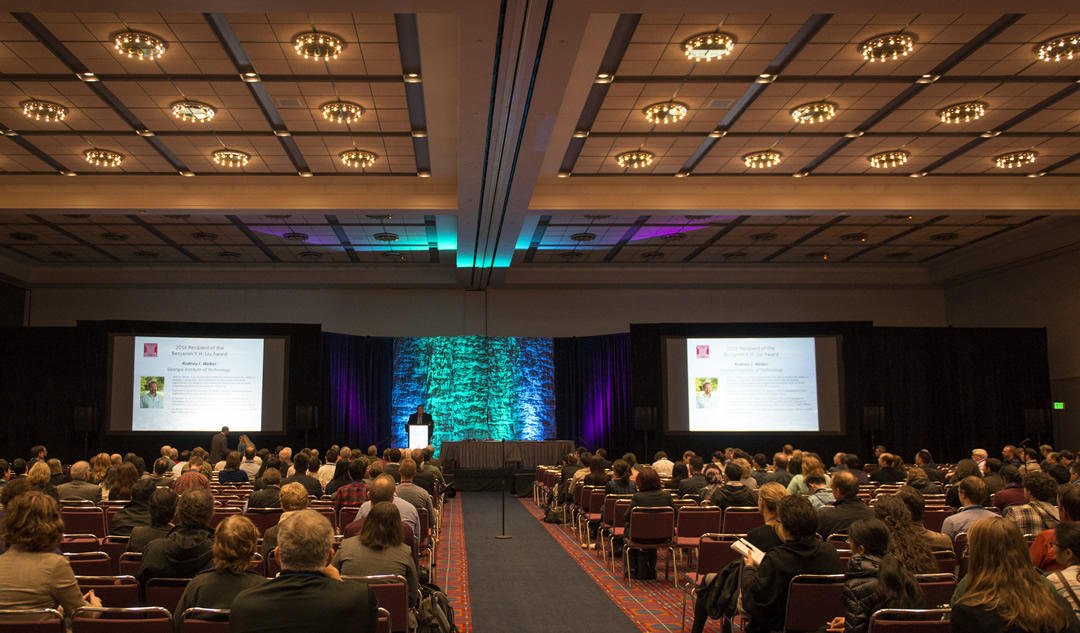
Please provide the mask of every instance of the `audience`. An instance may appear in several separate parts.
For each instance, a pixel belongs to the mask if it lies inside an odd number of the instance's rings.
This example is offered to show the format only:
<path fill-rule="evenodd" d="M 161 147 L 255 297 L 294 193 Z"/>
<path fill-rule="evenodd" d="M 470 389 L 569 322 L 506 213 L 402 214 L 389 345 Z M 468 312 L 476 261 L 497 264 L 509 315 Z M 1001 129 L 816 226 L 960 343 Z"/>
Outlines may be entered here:
<path fill-rule="evenodd" d="M 275 468 L 270 468 L 264 472 L 261 480 L 263 485 L 262 489 L 256 489 L 249 497 L 247 501 L 247 507 L 252 508 L 277 508 L 281 507 L 280 503 L 281 483 L 281 474 L 279 469 Z M 269 461 L 267 460 L 264 465 Z"/>
<path fill-rule="evenodd" d="M 153 490 L 148 503 L 148 509 L 150 524 L 136 526 L 131 532 L 125 551 L 141 553 L 151 541 L 161 538 L 167 537 L 172 527 L 171 522 L 174 516 L 179 496 L 169 488 L 162 487 Z"/>
<path fill-rule="evenodd" d="M 218 478 L 219 483 L 238 484 L 248 483 L 249 479 L 248 473 L 240 468 L 242 461 L 241 454 L 237 451 L 229 451 L 225 458 L 225 465 L 223 470 L 219 471 Z"/>
<path fill-rule="evenodd" d="M 204 570 L 195 575 L 185 589 L 173 613 L 174 623 L 178 631 L 184 610 L 195 607 L 214 609 L 230 609 L 235 598 L 241 591 L 261 585 L 268 581 L 265 577 L 251 569 L 251 562 L 257 548 L 258 530 L 248 518 L 241 516 L 230 516 L 220 523 L 215 530 L 212 551 L 213 568 Z"/>
<path fill-rule="evenodd" d="M 858 481 L 850 471 L 840 471 L 832 477 L 832 492 L 836 500 L 833 507 L 824 507 L 818 511 L 819 524 L 817 530 L 823 539 L 827 539 L 830 535 L 846 533 L 849 526 L 855 521 L 873 517 L 873 510 L 858 498 Z M 792 491 L 789 485 L 788 492 Z"/>
<path fill-rule="evenodd" d="M 982 478 L 982 473 L 974 460 L 966 459 L 962 459 L 956 464 L 956 468 L 952 476 L 949 481 L 951 485 L 947 488 L 945 501 L 947 505 L 955 509 L 961 507 L 961 503 L 958 496 L 958 491 L 957 487 L 960 481 L 968 477 L 973 477 Z"/>
<path fill-rule="evenodd" d="M 1062 569 L 1055 557 L 1056 546 L 1052 545 L 1056 535 L 1056 529 L 1048 529 L 1043 531 L 1035 538 L 1030 547 L 1031 558 L 1036 567 L 1046 572 Z M 1080 517 L 1080 486 L 1072 485 L 1064 485 L 1059 488 L 1060 499 L 1059 504 L 1062 524 L 1075 521 L 1074 517 Z"/>
<path fill-rule="evenodd" d="M 418 511 L 422 509 L 426 511 L 429 527 L 435 524 L 436 518 L 432 498 L 428 492 L 413 483 L 413 477 L 416 473 L 416 462 L 410 458 L 403 458 L 399 467 L 400 483 L 396 485 L 395 495 L 413 505 Z M 606 484 L 607 474 L 603 483 Z M 595 462 L 601 458 L 594 458 Z"/>
<path fill-rule="evenodd" d="M 993 495 L 1003 489 L 1005 485 L 1004 480 L 1001 475 L 1001 471 L 1003 466 L 1002 461 L 996 458 L 986 459 L 985 465 L 986 473 L 984 479 L 987 485 L 989 495 Z"/>
<path fill-rule="evenodd" d="M 1067 602 L 1075 614 L 1080 614 L 1080 571 L 1080 524 L 1073 522 L 1060 524 L 1055 531 L 1056 542 L 1054 546 L 1055 559 L 1060 569 L 1048 573 L 1047 577 L 1061 597 Z"/>
<path fill-rule="evenodd" d="M 1017 525 L 1022 534 L 1038 535 L 1042 531 L 1055 528 L 1060 522 L 1058 507 L 1056 507 L 1058 483 L 1049 475 L 1040 471 L 1033 471 L 1024 475 L 1022 480 L 1025 493 L 1026 503 L 1006 507 L 1003 516 Z"/>
<path fill-rule="evenodd" d="M 961 480 L 955 488 L 961 506 L 957 513 L 946 518 L 943 523 L 942 533 L 954 541 L 958 534 L 967 532 L 970 526 L 980 519 L 998 516 L 983 506 L 986 500 L 986 486 L 980 476 L 972 475 Z"/>
<path fill-rule="evenodd" d="M 309 460 L 309 456 L 302 452 L 294 456 L 293 465 L 296 473 L 284 480 L 285 484 L 296 482 L 301 484 L 306 490 L 308 495 L 318 498 L 322 496 L 323 492 L 322 486 L 316 478 L 311 476 L 308 472 Z"/>
<path fill-rule="evenodd" d="M 178 578 L 191 578 L 197 573 L 212 566 L 213 531 L 208 527 L 214 510 L 213 498 L 209 492 L 197 488 L 188 491 L 180 497 L 176 507 L 176 525 L 170 530 L 167 536 L 150 542 L 144 550 L 139 571 L 137 575 L 141 582 L 157 577 Z"/>
<path fill-rule="evenodd" d="M 365 465 L 366 461 L 362 458 L 351 462 L 347 465 L 348 480 L 336 488 L 333 494 L 334 509 L 339 511 L 342 506 L 358 506 L 368 499 L 368 483 L 364 481 Z"/>
<path fill-rule="evenodd" d="M 825 473 L 824 466 L 820 459 L 814 455 L 806 454 L 802 460 L 800 473 L 793 476 L 787 487 L 788 493 L 792 495 L 810 495 L 810 490 L 805 480 L 809 476 L 815 474 L 823 476 L 828 484 L 831 478 Z"/>
<path fill-rule="evenodd" d="M 1001 473 L 1001 477 L 1004 482 L 1003 488 L 993 495 L 990 501 L 991 505 L 1003 511 L 1009 506 L 1018 505 L 1025 503 L 1027 497 L 1022 482 L 1022 476 L 1018 468 L 1014 466 L 1008 465 L 1002 468 Z"/>
<path fill-rule="evenodd" d="M 816 473 L 806 477 L 805 482 L 810 492 L 807 498 L 815 510 L 835 504 L 836 499 L 831 490 L 827 486 L 825 475 L 820 473 Z"/>
<path fill-rule="evenodd" d="M 606 494 L 616 494 L 620 495 L 633 494 L 636 490 L 636 486 L 631 477 L 631 465 L 624 459 L 617 459 L 612 464 L 613 476 L 605 485 Z"/>
<path fill-rule="evenodd" d="M 28 479 L 31 485 L 31 489 L 44 493 L 56 500 L 59 501 L 59 495 L 56 486 L 51 482 L 52 474 L 48 464 L 44 461 L 39 460 L 30 467 L 28 473 Z"/>
<path fill-rule="evenodd" d="M 758 505 L 753 493 L 742 482 L 742 468 L 732 460 L 724 465 L 724 473 L 726 481 L 723 485 L 715 488 L 709 500 L 711 504 L 724 509 L 736 506 L 744 507 Z"/>
<path fill-rule="evenodd" d="M 324 495 L 334 497 L 337 490 L 346 485 L 354 481 L 349 472 L 350 467 L 353 461 L 341 459 L 334 464 L 334 469 L 331 478 L 324 486 Z M 361 463 L 360 473 L 362 480 L 363 469 L 367 467 L 362 461 L 356 460 Z"/>
<path fill-rule="evenodd" d="M 71 466 L 70 473 L 72 481 L 57 485 L 57 490 L 60 500 L 87 500 L 95 502 L 100 502 L 102 498 L 102 490 L 100 486 L 89 481 L 91 474 L 91 468 L 88 461 L 77 461 Z"/>
<path fill-rule="evenodd" d="M 903 486 L 896 496 L 907 505 L 913 522 L 923 539 L 932 551 L 954 551 L 952 539 L 942 533 L 933 531 L 925 527 L 924 521 L 925 511 L 925 501 L 921 493 L 908 486 Z"/>
<path fill-rule="evenodd" d="M 401 519 L 410 529 L 414 535 L 419 536 L 419 517 L 416 507 L 409 502 L 396 495 L 396 483 L 391 475 L 384 473 L 376 477 L 369 490 L 369 500 L 364 502 L 360 507 L 356 515 L 356 520 L 365 519 L 374 504 L 384 501 L 392 502 L 398 509 Z"/>
<path fill-rule="evenodd" d="M 689 476 L 679 482 L 678 493 L 681 496 L 687 496 L 696 497 L 707 482 L 702 472 L 703 465 L 703 459 L 696 455 L 690 458 L 688 465 L 688 470 Z"/>
<path fill-rule="evenodd" d="M 110 519 L 109 528 L 110 535 L 123 536 L 130 536 L 135 528 L 141 526 L 151 526 L 151 520 L 149 503 L 156 486 L 150 479 L 145 479 L 137 482 L 132 488 L 129 502 L 115 515 Z"/>
<path fill-rule="evenodd" d="M 280 493 L 280 506 L 283 511 L 277 524 L 266 529 L 263 538 L 261 553 L 266 559 L 277 546 L 277 534 L 283 523 L 290 519 L 292 515 L 306 509 L 310 503 L 306 490 L 300 482 L 291 482 L 282 486 Z"/>
<path fill-rule="evenodd" d="M 909 508 L 898 495 L 887 495 L 878 498 L 873 509 L 875 515 L 888 529 L 889 553 L 894 557 L 909 571 L 915 574 L 934 573 L 938 571 L 936 560 L 929 544 L 922 534 L 923 526 L 914 524 Z"/>
<path fill-rule="evenodd" d="M 906 479 L 906 485 L 913 488 L 924 495 L 930 494 L 935 495 L 942 494 L 942 489 L 938 484 L 933 482 L 922 468 L 913 468 L 908 471 Z"/>
<path fill-rule="evenodd" d="M 416 607 L 418 576 L 410 548 L 403 544 L 402 522 L 397 507 L 391 502 L 382 501 L 374 505 L 358 535 L 345 539 L 333 557 L 332 564 L 345 576 L 397 575 L 407 579 L 410 606 Z"/>

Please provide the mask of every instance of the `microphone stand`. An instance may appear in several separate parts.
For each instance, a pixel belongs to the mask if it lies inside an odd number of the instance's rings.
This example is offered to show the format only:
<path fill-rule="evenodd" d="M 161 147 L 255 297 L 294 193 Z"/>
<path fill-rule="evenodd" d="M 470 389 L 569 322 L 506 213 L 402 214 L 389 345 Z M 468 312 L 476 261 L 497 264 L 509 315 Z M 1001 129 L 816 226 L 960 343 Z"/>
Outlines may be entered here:
<path fill-rule="evenodd" d="M 496 539 L 512 539 L 511 535 L 506 534 L 506 491 L 509 471 L 505 457 L 505 438 L 501 442 L 503 478 L 501 501 L 501 513 L 502 527 L 501 534 L 495 536 Z"/>

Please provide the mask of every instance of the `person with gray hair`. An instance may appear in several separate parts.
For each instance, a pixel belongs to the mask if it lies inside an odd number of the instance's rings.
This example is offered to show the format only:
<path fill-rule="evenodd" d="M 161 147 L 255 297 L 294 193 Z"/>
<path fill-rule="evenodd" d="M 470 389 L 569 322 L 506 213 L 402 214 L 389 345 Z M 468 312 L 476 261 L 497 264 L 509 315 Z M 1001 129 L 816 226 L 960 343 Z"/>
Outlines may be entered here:
<path fill-rule="evenodd" d="M 90 465 L 87 461 L 77 461 L 70 469 L 71 482 L 61 484 L 56 487 L 61 500 L 87 500 L 95 502 L 101 502 L 102 490 L 100 486 L 89 482 L 91 470 Z"/>
<path fill-rule="evenodd" d="M 241 591 L 232 603 L 229 630 L 233 633 L 283 633 L 303 630 L 324 631 L 337 630 L 347 622 L 350 629 L 362 633 L 375 633 L 377 626 L 377 600 L 366 582 L 342 581 L 338 570 L 330 565 L 332 551 L 333 529 L 328 520 L 313 510 L 301 510 L 281 523 L 276 551 L 282 570 L 277 577 L 261 585 Z"/>

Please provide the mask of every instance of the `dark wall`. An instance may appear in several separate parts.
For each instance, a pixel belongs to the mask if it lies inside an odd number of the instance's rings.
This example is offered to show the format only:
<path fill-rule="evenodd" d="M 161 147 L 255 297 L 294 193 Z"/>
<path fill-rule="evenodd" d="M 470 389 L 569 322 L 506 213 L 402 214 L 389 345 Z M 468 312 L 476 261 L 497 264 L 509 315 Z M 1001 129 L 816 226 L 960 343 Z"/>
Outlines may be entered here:
<path fill-rule="evenodd" d="M 661 337 L 742 337 L 841 335 L 843 340 L 844 404 L 846 431 L 843 435 L 714 433 L 695 434 L 655 432 L 647 437 L 650 453 L 658 448 L 678 453 L 690 448 L 700 454 L 733 445 L 770 455 L 787 442 L 828 456 L 837 451 L 856 452 L 865 458 L 877 442 L 911 461 L 915 451 L 926 447 L 940 459 L 950 461 L 969 456 L 972 448 L 980 445 L 992 453 L 1006 443 L 1019 443 L 1027 436 L 1023 411 L 1028 408 L 1049 408 L 1050 396 L 1045 329 L 965 328 L 881 328 L 861 323 L 730 324 L 655 324 L 631 326 L 633 365 L 633 398 L 635 406 L 655 406 L 664 418 Z M 885 406 L 885 428 L 872 434 L 863 428 L 863 406 Z M 639 432 L 635 446 L 642 451 L 646 437 Z M 1048 428 L 1042 438 L 1052 439 Z"/>
<path fill-rule="evenodd" d="M 188 449 L 199 444 L 209 449 L 210 433 L 107 434 L 108 339 L 110 333 L 191 336 L 289 336 L 289 363 L 286 390 L 286 432 L 282 434 L 249 434 L 259 447 L 286 443 L 299 444 L 305 440 L 305 432 L 292 430 L 296 405 L 319 405 L 321 401 L 321 328 L 317 325 L 180 323 L 116 321 L 89 321 L 70 328 L 0 328 L 0 349 L 6 362 L 0 365 L 0 400 L 5 406 L 6 422 L 0 425 L 0 456 L 8 458 L 23 456 L 33 444 L 44 443 L 51 454 L 68 461 L 101 451 L 122 452 L 132 451 L 148 459 L 156 454 L 163 443 Z M 73 430 L 74 407 L 95 407 L 98 413 L 98 431 L 87 434 Z"/>
<path fill-rule="evenodd" d="M 24 319 L 27 292 L 26 288 L 10 282 L 0 281 L 0 327 L 15 327 L 23 325 Z"/>

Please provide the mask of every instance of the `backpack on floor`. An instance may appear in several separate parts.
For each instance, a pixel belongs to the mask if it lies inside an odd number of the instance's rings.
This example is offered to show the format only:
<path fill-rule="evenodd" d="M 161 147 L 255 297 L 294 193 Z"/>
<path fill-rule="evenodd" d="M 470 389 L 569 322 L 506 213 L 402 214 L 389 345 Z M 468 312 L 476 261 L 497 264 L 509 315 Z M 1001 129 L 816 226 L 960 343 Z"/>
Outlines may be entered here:
<path fill-rule="evenodd" d="M 421 597 L 416 614 L 417 622 L 416 633 L 457 633 L 458 629 L 454 623 L 454 611 L 446 595 L 435 585 L 424 584 L 420 586 Z"/>

